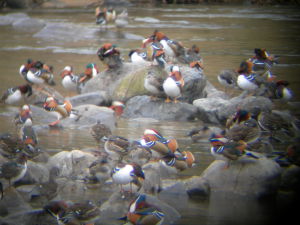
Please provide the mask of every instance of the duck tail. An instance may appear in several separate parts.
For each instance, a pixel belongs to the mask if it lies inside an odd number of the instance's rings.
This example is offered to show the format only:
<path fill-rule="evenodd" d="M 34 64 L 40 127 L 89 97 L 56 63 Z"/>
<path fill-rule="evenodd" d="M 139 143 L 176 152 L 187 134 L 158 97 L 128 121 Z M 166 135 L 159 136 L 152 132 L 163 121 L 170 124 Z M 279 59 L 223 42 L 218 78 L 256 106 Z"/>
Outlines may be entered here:
<path fill-rule="evenodd" d="M 256 155 L 252 153 L 254 152 L 246 151 L 245 154 L 250 157 L 257 159 L 261 158 Z"/>

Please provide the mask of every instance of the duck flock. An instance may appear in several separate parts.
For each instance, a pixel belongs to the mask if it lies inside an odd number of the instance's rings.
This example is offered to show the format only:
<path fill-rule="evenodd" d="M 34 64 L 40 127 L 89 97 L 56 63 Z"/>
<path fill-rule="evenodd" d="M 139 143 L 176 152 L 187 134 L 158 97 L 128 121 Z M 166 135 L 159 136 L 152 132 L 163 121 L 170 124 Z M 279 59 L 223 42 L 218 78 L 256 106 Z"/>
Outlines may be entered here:
<path fill-rule="evenodd" d="M 145 182 L 149 182 L 148 173 L 143 170 L 150 163 L 159 163 L 178 172 L 186 170 L 194 166 L 197 161 L 191 151 L 182 151 L 175 137 L 167 137 L 156 130 L 151 128 L 145 129 L 140 140 L 130 140 L 125 137 L 114 135 L 109 127 L 99 122 L 89 129 L 99 148 L 94 156 L 95 160 L 85 167 L 91 172 L 86 182 L 99 182 L 105 185 L 106 180 L 111 180 L 123 200 L 132 200 L 126 207 L 124 217 L 116 219 L 116 223 L 123 220 L 127 224 L 163 224 L 166 214 L 160 207 L 147 201 L 147 195 L 152 195 L 161 191 L 161 187 L 152 188 L 146 187 Z M 299 126 L 299 120 L 285 115 L 279 111 L 266 112 L 257 107 L 251 111 L 239 108 L 227 120 L 223 130 L 207 126 L 199 127 L 186 132 L 193 142 L 205 141 L 211 145 L 210 149 L 213 156 L 227 162 L 226 168 L 243 157 L 247 157 L 257 160 L 262 157 L 270 157 L 283 166 L 300 165 Z M 144 87 L 151 95 L 151 100 L 156 101 L 163 93 L 166 97 L 165 102 L 175 105 L 182 94 L 184 81 L 180 68 L 184 64 L 198 70 L 204 70 L 203 61 L 199 53 L 199 49 L 195 44 L 187 50 L 181 43 L 167 37 L 163 32 L 156 30 L 142 42 L 142 48 L 131 50 L 129 56 L 131 62 L 154 66 L 163 70 L 167 65 L 171 65 L 168 78 L 162 78 L 150 73 L 145 77 Z M 14 120 L 18 135 L 5 133 L 0 135 L 1 145 L 0 185 L 1 197 L 0 201 L 4 201 L 10 189 L 17 187 L 27 173 L 29 161 L 33 161 L 42 152 L 39 146 L 37 135 L 33 126 L 34 116 L 30 104 L 23 104 Z M 227 93 L 228 88 L 245 91 L 247 95 L 268 97 L 273 101 L 277 100 L 288 101 L 293 97 L 292 91 L 288 88 L 288 81 L 277 79 L 272 72 L 272 67 L 278 63 L 278 57 L 269 55 L 265 49 L 255 48 L 253 57 L 242 62 L 237 70 L 223 71 L 216 77 Z M 32 216 L 28 220 L 24 220 L 24 224 L 101 224 L 101 208 L 91 200 L 84 202 L 71 202 L 66 199 L 58 199 L 56 179 L 61 173 L 54 167 L 49 170 L 49 180 L 45 186 L 54 186 L 53 194 L 48 188 L 43 191 L 42 183 L 35 183 L 35 187 L 40 187 L 39 195 L 45 195 L 48 200 L 39 211 L 25 213 Z M 27 84 L 7 89 L 3 94 L 1 100 L 1 104 L 14 105 L 24 101 L 34 93 L 43 90 L 43 86 L 55 86 L 53 67 L 39 61 L 28 59 L 26 63 L 20 66 L 20 75 Z M 79 93 L 84 85 L 98 75 L 99 71 L 96 64 L 88 63 L 83 74 L 78 75 L 74 74 L 72 66 L 66 66 L 60 73 L 62 86 L 70 93 Z M 42 104 L 44 110 L 57 113 L 57 120 L 47 125 L 54 130 L 63 118 L 78 116 L 68 100 L 62 101 L 48 93 Z M 104 43 L 96 53 L 100 61 L 107 66 L 106 71 L 114 72 L 122 66 L 121 52 L 113 43 Z M 116 15 L 109 10 L 97 8 L 96 12 L 97 24 L 105 25 Z M 122 111 L 127 104 L 115 100 L 110 107 L 115 113 L 116 117 L 122 116 Z M 276 143 L 287 144 L 286 151 L 276 152 Z M 105 174 L 105 181 L 99 179 L 99 174 Z M 125 20 L 126 15 L 125 11 L 119 18 Z"/>

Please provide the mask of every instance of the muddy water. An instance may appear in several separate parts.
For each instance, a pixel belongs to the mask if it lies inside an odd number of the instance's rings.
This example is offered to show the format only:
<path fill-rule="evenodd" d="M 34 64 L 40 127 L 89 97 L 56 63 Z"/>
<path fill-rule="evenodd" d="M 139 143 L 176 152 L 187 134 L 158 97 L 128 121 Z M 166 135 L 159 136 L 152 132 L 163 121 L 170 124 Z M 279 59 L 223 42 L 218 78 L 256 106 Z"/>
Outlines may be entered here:
<path fill-rule="evenodd" d="M 82 73 L 86 65 L 91 62 L 97 63 L 101 70 L 105 69 L 96 56 L 96 51 L 103 42 L 111 42 L 117 44 L 125 61 L 129 61 L 127 55 L 130 50 L 141 46 L 141 40 L 151 34 L 155 28 L 165 33 L 171 38 L 181 42 L 184 46 L 189 47 L 193 44 L 199 45 L 204 62 L 205 76 L 218 88 L 222 88 L 217 81 L 217 76 L 222 69 L 236 69 L 240 62 L 252 56 L 254 48 L 266 48 L 271 53 L 280 56 L 280 64 L 273 67 L 273 72 L 281 79 L 285 79 L 291 82 L 290 88 L 294 91 L 295 96 L 293 101 L 300 101 L 299 88 L 300 79 L 298 73 L 300 66 L 300 47 L 299 43 L 300 35 L 299 8 L 277 7 L 225 6 L 189 6 L 181 5 L 176 7 L 170 6 L 166 8 L 128 8 L 129 23 L 126 28 L 118 29 L 112 25 L 100 29 L 94 22 L 94 12 L 90 10 L 38 10 L 25 12 L 29 17 L 40 19 L 46 26 L 42 29 L 27 29 L 17 28 L 11 25 L 0 27 L 0 75 L 1 81 L 0 88 L 1 92 L 7 88 L 24 83 L 18 72 L 19 66 L 29 58 L 43 61 L 54 66 L 57 85 L 56 89 L 66 96 L 71 95 L 62 88 L 58 74 L 67 65 L 73 65 L 75 73 Z M 253 225 L 269 222 L 273 212 L 271 208 L 252 203 L 245 206 L 237 200 L 234 208 L 223 211 L 215 206 L 219 204 L 212 202 L 189 200 L 185 209 L 181 208 L 182 220 L 177 224 L 245 224 L 251 221 Z M 157 129 L 167 136 L 173 136 L 177 138 L 182 149 L 188 149 L 194 152 L 197 160 L 197 167 L 178 175 L 182 178 L 200 174 L 212 160 L 207 142 L 195 144 L 185 137 L 186 132 L 192 128 L 201 125 L 201 121 L 189 122 L 150 122 L 120 119 L 114 133 L 126 137 L 135 139 L 139 138 L 146 127 L 152 127 Z M 41 147 L 52 152 L 96 146 L 94 141 L 86 130 L 60 130 L 48 132 L 48 130 L 38 132 Z M 16 132 L 11 123 L 16 107 L 0 106 L 0 132 Z M 257 216 L 255 220 L 248 215 L 249 207 Z M 219 206 L 227 207 L 221 201 Z"/>

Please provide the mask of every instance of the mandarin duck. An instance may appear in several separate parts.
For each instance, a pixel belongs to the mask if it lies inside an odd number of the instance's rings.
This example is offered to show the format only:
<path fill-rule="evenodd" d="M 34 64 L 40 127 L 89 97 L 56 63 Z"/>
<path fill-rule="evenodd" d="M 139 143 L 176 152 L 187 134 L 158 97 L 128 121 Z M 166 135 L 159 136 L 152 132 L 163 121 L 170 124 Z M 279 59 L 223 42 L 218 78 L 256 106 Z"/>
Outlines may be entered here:
<path fill-rule="evenodd" d="M 100 7 L 96 7 L 95 12 L 96 20 L 96 24 L 103 25 L 105 25 L 111 22 L 114 22 L 116 18 L 116 11 L 111 8 L 108 9 L 106 8 L 101 9 Z"/>
<path fill-rule="evenodd" d="M 289 82 L 284 80 L 279 80 L 275 82 L 272 89 L 271 98 L 278 99 L 282 99 L 288 101 L 292 99 L 293 97 L 293 93 L 291 89 L 289 87 L 288 89 Z"/>
<path fill-rule="evenodd" d="M 78 87 L 79 81 L 80 78 L 73 73 L 73 68 L 70 66 L 66 66 L 62 71 L 60 74 L 62 79 L 61 83 L 64 88 L 69 91 L 76 92 L 78 91 Z"/>
<path fill-rule="evenodd" d="M 225 137 L 230 140 L 237 141 L 242 140 L 248 143 L 254 142 L 260 138 L 262 133 L 261 130 L 261 129 L 258 123 L 255 119 L 251 118 L 249 118 L 249 119 L 242 123 L 239 123 L 229 129 L 227 129 L 225 133 Z"/>
<path fill-rule="evenodd" d="M 68 225 L 75 225 L 90 224 L 94 224 L 100 217 L 100 209 L 92 202 L 88 200 L 84 202 L 74 203 L 70 203 L 68 204 L 66 209 L 60 210 L 57 216 L 57 219 L 59 224 Z"/>
<path fill-rule="evenodd" d="M 25 147 L 24 152 L 25 150 L 26 154 L 33 155 L 37 154 L 40 151 L 38 147 L 37 148 L 38 140 L 38 139 L 35 131 L 32 126 L 32 122 L 30 118 L 27 118 L 23 125 L 19 130 L 19 138 L 24 145 Z"/>
<path fill-rule="evenodd" d="M 49 214 L 57 220 L 56 222 L 58 223 L 59 221 L 59 215 L 66 211 L 68 207 L 68 205 L 65 201 L 61 200 L 53 200 L 43 206 L 43 211 L 47 212 Z"/>
<path fill-rule="evenodd" d="M 157 64 L 160 68 L 164 68 L 166 63 L 167 63 L 165 59 L 165 52 L 161 43 L 159 42 L 152 42 L 151 45 L 152 50 L 152 54 L 151 61 L 153 61 L 157 63 Z"/>
<path fill-rule="evenodd" d="M 88 65 L 87 63 L 84 73 L 79 76 L 78 85 L 80 86 L 84 86 L 87 81 L 97 76 L 99 72 L 99 70 L 96 64 L 94 63 L 89 63 Z"/>
<path fill-rule="evenodd" d="M 234 160 L 238 160 L 241 156 L 248 156 L 255 159 L 256 159 L 260 158 L 251 152 L 246 150 L 247 144 L 247 143 L 241 140 L 236 142 L 237 141 L 230 141 L 222 136 L 223 135 L 216 135 L 209 139 L 211 146 L 211 154 L 217 159 L 221 159 L 227 161 L 229 167 L 229 163 Z"/>
<path fill-rule="evenodd" d="M 185 58 L 186 63 L 198 62 L 202 62 L 202 60 L 200 54 L 200 48 L 196 45 L 194 44 L 187 50 Z"/>
<path fill-rule="evenodd" d="M 0 134 L 0 154 L 5 157 L 8 158 L 13 158 L 24 149 L 24 145 L 20 139 L 16 136 L 13 135 L 9 133 L 4 133 Z"/>
<path fill-rule="evenodd" d="M 155 225 L 162 224 L 165 216 L 162 210 L 155 206 L 151 204 L 149 204 L 146 200 L 146 195 L 144 194 L 139 194 L 129 205 L 128 212 L 127 212 L 125 217 L 120 218 L 120 220 L 124 220 L 131 223 L 131 224 L 138 225 Z"/>
<path fill-rule="evenodd" d="M 226 121 L 225 127 L 228 129 L 229 129 L 240 124 L 244 123 L 244 122 L 249 120 L 252 117 L 250 112 L 247 110 L 242 109 L 238 109 L 234 114 L 229 117 Z"/>
<path fill-rule="evenodd" d="M 115 114 L 115 116 L 120 117 L 122 115 L 125 108 L 125 104 L 121 101 L 114 100 L 109 108 L 113 110 Z"/>
<path fill-rule="evenodd" d="M 131 62 L 134 63 L 139 64 L 148 62 L 147 61 L 147 55 L 144 51 L 143 53 L 140 49 L 133 49 L 135 50 L 131 50 L 128 55 Z"/>
<path fill-rule="evenodd" d="M 25 104 L 26 105 L 23 105 L 21 109 L 20 110 L 20 111 L 15 117 L 14 121 L 16 125 L 22 124 L 21 125 L 25 123 L 28 118 L 30 118 L 32 122 L 32 113 L 31 109 L 29 105 Z"/>
<path fill-rule="evenodd" d="M 122 61 L 120 57 L 120 51 L 116 48 L 117 46 L 110 43 L 104 43 L 101 48 L 99 48 L 97 52 L 98 58 L 106 64 L 108 68 L 106 69 L 114 69 L 118 68 L 122 65 Z"/>
<path fill-rule="evenodd" d="M 99 120 L 98 120 L 96 124 L 91 127 L 90 132 L 92 136 L 96 141 L 99 144 L 103 138 L 104 137 L 108 137 L 113 134 L 112 133 L 110 128 Z"/>
<path fill-rule="evenodd" d="M 187 136 L 190 137 L 193 142 L 207 141 L 212 134 L 217 133 L 222 133 L 222 130 L 220 128 L 216 127 L 209 127 L 205 125 L 205 126 L 197 128 L 194 128 L 187 132 Z"/>
<path fill-rule="evenodd" d="M 32 95 L 32 87 L 28 84 L 24 85 L 22 85 L 10 88 L 5 91 L 2 95 L 0 102 L 6 104 L 14 104 L 18 103 L 23 99 Z"/>
<path fill-rule="evenodd" d="M 55 84 L 52 65 L 51 67 L 39 61 L 38 61 L 36 62 L 35 62 L 34 66 L 29 69 L 25 77 L 24 76 L 25 80 L 32 84 L 47 84 L 52 86 L 56 85 Z"/>
<path fill-rule="evenodd" d="M 9 187 L 15 183 L 16 182 L 20 180 L 25 176 L 27 169 L 27 156 L 23 153 L 19 153 L 19 154 L 15 160 L 11 160 L 7 162 L 5 162 L 0 165 L 0 180 L 3 180 L 4 178 L 4 181 L 8 181 L 8 185 Z M 1 200 L 3 197 L 3 185 L 2 181 L 0 183 Z"/>
<path fill-rule="evenodd" d="M 54 97 L 50 96 L 48 96 L 45 100 L 43 107 L 46 111 L 53 112 L 54 112 L 57 117 L 57 120 L 49 124 L 49 126 L 54 126 L 58 124 L 62 118 L 65 118 L 70 116 L 72 111 L 72 106 L 70 102 L 67 100 L 63 102 L 65 103 L 59 103 Z"/>
<path fill-rule="evenodd" d="M 171 102 L 170 98 L 172 98 L 174 99 L 174 103 L 178 103 L 177 98 L 181 96 L 182 90 L 184 85 L 184 81 L 181 73 L 178 66 L 172 66 L 170 70 L 171 70 L 169 77 L 164 81 L 163 86 L 164 91 L 167 96 L 167 99 L 164 101 L 168 103 Z"/>
<path fill-rule="evenodd" d="M 151 93 L 151 100 L 153 100 L 157 98 L 157 96 L 161 95 L 164 93 L 163 86 L 163 82 L 164 80 L 162 78 L 158 77 L 150 71 L 148 71 L 148 73 L 146 77 L 145 76 L 144 85 L 145 89 Z"/>
<path fill-rule="evenodd" d="M 259 85 L 257 81 L 256 82 L 257 74 L 253 73 L 252 69 L 253 65 L 252 62 L 248 61 L 243 61 L 240 65 L 239 69 L 237 71 L 239 75 L 238 74 L 237 80 L 237 84 L 240 89 L 248 91 L 254 91 L 259 88 Z"/>
<path fill-rule="evenodd" d="M 112 171 L 111 175 L 113 182 L 120 185 L 121 187 L 121 192 L 124 192 L 123 185 L 131 184 L 130 185 L 131 193 L 132 191 L 132 183 L 134 183 L 138 188 L 139 191 L 142 186 L 142 182 L 144 181 L 145 177 L 144 173 L 140 165 L 133 163 L 127 164 L 119 163 Z"/>
<path fill-rule="evenodd" d="M 183 48 L 182 44 L 176 41 L 169 39 L 164 33 L 157 30 L 155 30 L 151 36 L 152 38 L 153 36 L 153 40 L 159 42 L 163 47 L 163 49 L 165 53 L 165 55 L 168 61 L 174 61 L 176 57 L 180 55 L 184 55 L 185 53 L 184 46 Z"/>
<path fill-rule="evenodd" d="M 204 69 L 203 62 L 201 61 L 194 61 L 190 62 L 189 66 L 192 68 L 194 68 L 200 71 L 202 71 Z"/>
<path fill-rule="evenodd" d="M 119 136 L 110 136 L 106 137 L 103 137 L 104 142 L 105 140 L 104 148 L 105 152 L 110 156 L 115 157 L 113 156 L 117 156 L 118 160 L 121 161 L 124 156 L 130 151 L 131 143 L 129 140 L 123 137 Z"/>
<path fill-rule="evenodd" d="M 26 75 L 27 77 L 27 73 L 29 70 L 30 69 L 34 67 L 36 62 L 31 59 L 27 59 L 27 60 L 26 64 L 21 65 L 19 69 L 19 73 L 21 76 L 22 77 L 28 82 L 30 81 L 28 79 L 27 81 Z"/>
<path fill-rule="evenodd" d="M 256 48 L 255 47 L 254 52 L 255 55 L 249 59 L 253 64 L 254 65 L 253 69 L 254 71 L 265 70 L 269 70 L 273 65 L 278 63 L 278 56 L 273 56 L 269 55 L 265 48 L 259 49 L 261 48 Z"/>
<path fill-rule="evenodd" d="M 237 75 L 235 71 L 229 70 L 223 70 L 217 77 L 219 83 L 225 88 L 224 91 L 226 93 L 227 93 L 227 89 L 237 88 Z"/>
<path fill-rule="evenodd" d="M 285 116 L 278 111 L 274 111 L 266 112 L 262 111 L 258 108 L 255 108 L 254 112 L 253 113 L 253 117 L 257 120 L 260 127 L 264 132 L 268 132 L 270 135 L 270 137 L 278 141 L 283 142 L 284 142 L 291 138 L 294 138 L 297 132 L 297 129 L 295 128 L 294 119 L 288 116 Z"/>

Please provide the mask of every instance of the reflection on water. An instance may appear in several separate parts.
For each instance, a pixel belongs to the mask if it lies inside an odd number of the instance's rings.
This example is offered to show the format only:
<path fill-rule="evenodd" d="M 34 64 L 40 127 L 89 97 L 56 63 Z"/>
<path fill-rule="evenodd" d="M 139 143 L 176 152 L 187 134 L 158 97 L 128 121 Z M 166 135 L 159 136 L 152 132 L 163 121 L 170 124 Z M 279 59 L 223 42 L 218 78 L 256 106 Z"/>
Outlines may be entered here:
<path fill-rule="evenodd" d="M 273 72 L 280 79 L 285 79 L 291 82 L 290 88 L 295 92 L 295 101 L 300 101 L 299 78 L 300 47 L 298 44 L 300 36 L 299 9 L 286 7 L 224 6 L 179 6 L 179 8 L 170 5 L 165 8 L 128 8 L 129 18 L 129 24 L 126 28 L 118 29 L 112 25 L 100 29 L 94 22 L 94 11 L 80 9 L 31 11 L 27 13 L 29 17 L 41 20 L 46 25 L 39 30 L 22 30 L 15 28 L 11 25 L 0 26 L 0 62 L 1 90 L 24 83 L 18 72 L 19 67 L 29 58 L 43 61 L 54 66 L 55 76 L 58 91 L 65 95 L 69 94 L 61 87 L 59 73 L 66 65 L 72 65 L 76 73 L 82 73 L 86 65 L 91 62 L 95 62 L 100 66 L 100 70 L 104 69 L 96 56 L 96 52 L 100 45 L 107 41 L 117 44 L 125 61 L 128 61 L 128 52 L 132 49 L 140 47 L 142 39 L 150 35 L 154 29 L 160 29 L 171 38 L 182 42 L 184 46 L 189 47 L 193 44 L 199 45 L 204 61 L 205 74 L 210 82 L 218 88 L 222 88 L 218 83 L 216 77 L 222 69 L 236 69 L 241 61 L 252 56 L 254 48 L 266 48 L 271 53 L 280 56 L 280 64 L 275 66 Z M 238 199 L 231 198 L 231 206 L 226 205 L 228 200 L 219 202 L 213 196 L 209 201 L 205 200 L 181 199 L 183 204 L 172 203 L 182 213 L 182 218 L 177 224 L 249 224 L 267 224 L 273 212 L 272 208 L 263 206 L 252 201 L 242 202 Z M 200 175 L 213 159 L 209 151 L 208 142 L 194 143 L 184 135 L 191 129 L 201 125 L 201 121 L 187 122 L 171 122 L 147 120 L 128 120 L 120 119 L 114 133 L 132 139 L 139 139 L 145 128 L 155 128 L 166 136 L 177 137 L 181 150 L 191 150 L 195 155 L 198 164 L 193 168 L 179 174 L 179 178 L 187 178 L 193 175 Z M 64 150 L 98 147 L 87 129 L 79 130 L 60 130 L 38 129 L 38 135 L 41 147 L 52 154 Z M 0 132 L 17 132 L 11 123 L 14 113 L 18 111 L 17 107 L 0 106 Z M 101 197 L 96 189 L 91 195 Z"/>

